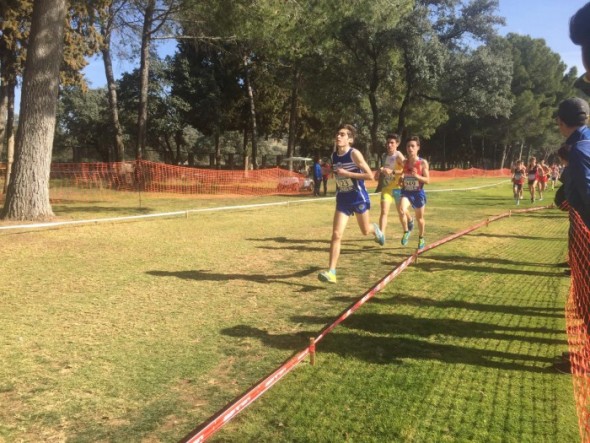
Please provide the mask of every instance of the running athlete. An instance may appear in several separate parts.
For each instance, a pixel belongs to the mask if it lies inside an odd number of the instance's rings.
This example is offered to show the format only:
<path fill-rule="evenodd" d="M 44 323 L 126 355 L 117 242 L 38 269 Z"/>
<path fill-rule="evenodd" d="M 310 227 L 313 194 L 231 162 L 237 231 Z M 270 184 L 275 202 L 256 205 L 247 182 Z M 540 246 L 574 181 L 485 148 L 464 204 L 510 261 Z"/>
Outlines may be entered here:
<path fill-rule="evenodd" d="M 411 205 L 414 209 L 419 228 L 419 235 L 418 250 L 423 249 L 425 245 L 424 235 L 425 231 L 425 221 L 424 216 L 426 201 L 426 196 L 422 186 L 429 183 L 429 166 L 427 160 L 418 157 L 418 152 L 420 148 L 420 139 L 416 136 L 411 136 L 406 143 L 406 149 L 408 157 L 404 162 L 403 175 L 403 188 L 401 194 L 401 206 L 403 217 L 402 221 L 404 232 L 401 242 L 404 247 L 408 242 L 410 235 L 407 213 Z"/>
<path fill-rule="evenodd" d="M 531 197 L 531 203 L 534 203 L 535 199 L 535 188 L 537 183 L 538 171 L 539 168 L 536 161 L 536 157 L 531 157 L 528 164 L 527 171 L 527 176 L 529 189 Z"/>
<path fill-rule="evenodd" d="M 542 201 L 543 199 L 543 194 L 547 187 L 547 183 L 549 178 L 550 169 L 548 165 L 545 164 L 545 160 L 543 158 L 538 166 L 537 182 L 539 194 L 539 200 Z"/>
<path fill-rule="evenodd" d="M 351 125 L 341 125 L 338 130 L 336 138 L 336 151 L 332 155 L 333 172 L 336 183 L 336 206 L 333 221 L 333 229 L 330 247 L 329 264 L 329 270 L 318 273 L 318 279 L 323 282 L 337 283 L 336 268 L 341 248 L 341 240 L 350 216 L 355 214 L 360 229 L 363 235 L 373 234 L 376 242 L 383 246 L 385 242 L 384 236 L 376 223 L 370 223 L 369 213 L 370 201 L 364 182 L 365 179 L 369 180 L 373 179 L 373 174 L 360 151 L 352 147 L 355 131 Z"/>
<path fill-rule="evenodd" d="M 403 228 L 403 216 L 400 205 L 401 198 L 402 178 L 403 162 L 405 158 L 403 154 L 397 150 L 400 142 L 400 136 L 397 134 L 389 134 L 386 139 L 387 141 L 387 153 L 379 172 L 382 176 L 381 203 L 381 209 L 379 223 L 379 228 L 385 237 L 389 211 L 392 202 L 395 202 L 396 209 Z M 408 211 L 406 215 L 408 218 L 408 228 L 410 232 L 415 224 Z"/>
<path fill-rule="evenodd" d="M 526 168 L 521 160 L 517 160 L 516 163 L 512 178 L 513 186 L 513 193 L 516 205 L 518 205 L 523 196 L 523 190 L 522 190 L 525 179 L 526 172 Z"/>
<path fill-rule="evenodd" d="M 559 178 L 560 174 L 560 170 L 559 166 L 555 163 L 554 162 L 550 168 L 551 191 L 552 190 L 554 190 L 556 182 Z"/>

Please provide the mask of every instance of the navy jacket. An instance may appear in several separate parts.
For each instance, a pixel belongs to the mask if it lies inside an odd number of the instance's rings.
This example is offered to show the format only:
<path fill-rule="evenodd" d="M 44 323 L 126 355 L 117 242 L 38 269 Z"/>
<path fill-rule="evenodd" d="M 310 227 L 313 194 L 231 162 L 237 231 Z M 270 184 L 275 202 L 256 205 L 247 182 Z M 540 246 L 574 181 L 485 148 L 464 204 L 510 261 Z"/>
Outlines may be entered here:
<path fill-rule="evenodd" d="M 582 126 L 569 136 L 566 142 L 570 147 L 568 162 L 568 179 L 565 185 L 565 196 L 568 202 L 582 217 L 587 226 L 590 227 L 590 129 L 586 126 Z"/>

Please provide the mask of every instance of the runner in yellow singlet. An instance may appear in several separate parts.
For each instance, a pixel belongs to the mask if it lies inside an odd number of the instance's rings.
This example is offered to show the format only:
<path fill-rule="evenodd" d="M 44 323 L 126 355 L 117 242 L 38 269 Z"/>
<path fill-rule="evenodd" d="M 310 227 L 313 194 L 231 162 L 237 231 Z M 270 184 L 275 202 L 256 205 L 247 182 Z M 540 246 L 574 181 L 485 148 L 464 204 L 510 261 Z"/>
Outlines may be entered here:
<path fill-rule="evenodd" d="M 400 142 L 400 138 L 398 134 L 389 134 L 386 139 L 387 141 L 387 152 L 383 161 L 383 165 L 378 172 L 383 175 L 383 187 L 381 191 L 381 211 L 379 221 L 379 226 L 383 235 L 385 235 L 391 203 L 394 201 L 402 229 L 403 227 L 403 213 L 400 206 L 402 183 L 404 155 L 398 149 Z M 409 230 L 413 230 L 414 221 L 408 211 L 407 217 Z"/>

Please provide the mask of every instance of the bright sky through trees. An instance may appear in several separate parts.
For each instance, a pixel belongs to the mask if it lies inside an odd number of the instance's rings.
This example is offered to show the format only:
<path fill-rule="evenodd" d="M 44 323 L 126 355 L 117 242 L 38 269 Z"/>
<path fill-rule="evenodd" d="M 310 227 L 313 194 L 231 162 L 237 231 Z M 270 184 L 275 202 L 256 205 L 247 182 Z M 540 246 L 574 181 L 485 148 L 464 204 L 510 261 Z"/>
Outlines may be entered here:
<path fill-rule="evenodd" d="M 565 2 L 559 2 L 552 0 L 500 0 L 500 15 L 506 18 L 507 26 L 500 28 L 500 34 L 504 35 L 510 32 L 526 35 L 536 38 L 543 38 L 551 49 L 560 55 L 565 64 L 569 67 L 576 66 L 580 74 L 583 70 L 579 48 L 570 41 L 568 28 L 569 24 L 569 18 L 588 0 L 569 0 Z M 103 62 L 96 56 L 84 70 L 87 79 L 93 88 L 101 87 L 106 84 Z M 114 61 L 115 75 L 117 79 L 124 72 L 132 70 L 136 66 L 122 61 Z M 159 42 L 161 55 L 171 54 L 175 51 L 176 41 Z"/>
<path fill-rule="evenodd" d="M 569 18 L 588 0 L 569 0 L 562 2 L 551 0 L 499 0 L 499 14 L 506 18 L 506 25 L 499 30 L 501 35 L 505 35 L 511 32 L 524 35 L 529 35 L 534 38 L 542 38 L 551 49 L 560 55 L 565 64 L 569 67 L 576 66 L 581 74 L 584 70 L 580 55 L 580 49 L 569 40 Z M 91 88 L 97 88 L 105 86 L 106 82 L 103 63 L 99 56 L 95 56 L 84 70 L 84 74 Z M 119 79 L 122 73 L 130 71 L 138 66 L 140 60 L 136 60 L 132 63 L 121 60 L 114 60 L 115 77 Z M 159 42 L 160 54 L 164 56 L 174 53 L 176 45 L 175 40 L 165 42 Z M 20 100 L 20 88 L 17 92 L 16 106 L 18 111 Z"/>

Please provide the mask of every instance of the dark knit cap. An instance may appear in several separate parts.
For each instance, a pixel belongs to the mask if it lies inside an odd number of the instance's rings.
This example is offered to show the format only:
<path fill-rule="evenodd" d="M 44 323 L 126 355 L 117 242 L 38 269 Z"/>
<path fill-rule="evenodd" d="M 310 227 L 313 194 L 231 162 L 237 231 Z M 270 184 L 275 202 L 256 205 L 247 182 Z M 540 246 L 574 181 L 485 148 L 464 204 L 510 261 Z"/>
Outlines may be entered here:
<path fill-rule="evenodd" d="M 590 113 L 589 105 L 586 101 L 580 98 L 574 97 L 562 101 L 559 105 L 557 115 L 568 127 L 575 127 L 585 125 Z"/>

